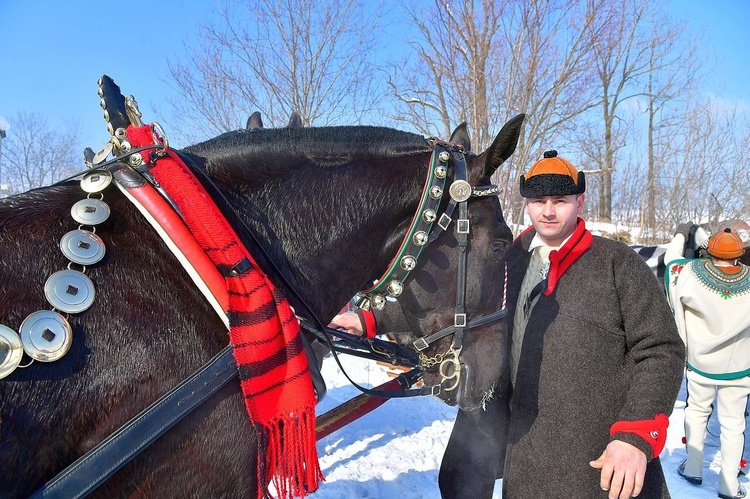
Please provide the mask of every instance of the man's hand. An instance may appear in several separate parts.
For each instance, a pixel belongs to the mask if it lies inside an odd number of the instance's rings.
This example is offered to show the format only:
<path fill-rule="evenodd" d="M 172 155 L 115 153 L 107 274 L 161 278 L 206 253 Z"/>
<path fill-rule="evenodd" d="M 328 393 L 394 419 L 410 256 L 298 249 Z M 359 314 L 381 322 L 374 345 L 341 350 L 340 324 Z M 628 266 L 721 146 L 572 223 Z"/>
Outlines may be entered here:
<path fill-rule="evenodd" d="M 613 440 L 598 459 L 589 463 L 592 467 L 601 470 L 600 486 L 602 490 L 609 491 L 608 499 L 627 499 L 639 495 L 642 489 L 647 463 L 647 457 L 643 452 L 634 446 L 623 441 Z"/>
<path fill-rule="evenodd" d="M 346 330 L 349 334 L 363 336 L 363 328 L 358 315 L 352 312 L 348 312 L 334 316 L 329 326 L 329 327 L 334 329 L 341 328 Z"/>

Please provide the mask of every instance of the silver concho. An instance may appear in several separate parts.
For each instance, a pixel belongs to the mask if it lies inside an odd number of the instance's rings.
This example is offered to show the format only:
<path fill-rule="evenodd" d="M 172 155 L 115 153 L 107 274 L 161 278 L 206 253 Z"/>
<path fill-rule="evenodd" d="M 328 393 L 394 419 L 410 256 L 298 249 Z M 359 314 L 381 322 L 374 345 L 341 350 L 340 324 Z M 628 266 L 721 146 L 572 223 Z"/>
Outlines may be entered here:
<path fill-rule="evenodd" d="M 71 209 L 71 215 L 76 222 L 83 225 L 96 225 L 106 221 L 110 214 L 110 210 L 108 205 L 100 200 L 87 198 L 76 202 Z"/>
<path fill-rule="evenodd" d="M 112 174 L 107 170 L 97 170 L 95 171 L 87 172 L 81 180 L 80 183 L 82 190 L 88 193 L 95 193 L 103 190 L 112 182 Z"/>
<path fill-rule="evenodd" d="M 471 186 L 467 181 L 463 180 L 455 180 L 450 186 L 449 191 L 451 198 L 457 202 L 463 202 L 467 200 L 471 197 L 472 190 Z"/>
<path fill-rule="evenodd" d="M 441 151 L 443 152 L 439 153 L 439 160 L 443 162 L 447 162 L 450 158 L 450 154 L 446 151 Z"/>
<path fill-rule="evenodd" d="M 0 325 L 0 379 L 4 378 L 13 372 L 19 365 L 23 355 L 23 346 L 20 338 L 15 331 L 4 325 Z"/>
<path fill-rule="evenodd" d="M 60 244 L 60 248 L 62 252 L 68 259 L 77 264 L 87 266 L 92 265 L 98 262 L 104 257 L 106 250 L 104 243 L 98 236 L 89 231 L 78 229 L 66 233 L 61 240 Z"/>
<path fill-rule="evenodd" d="M 59 359 L 66 354 L 72 344 L 72 330 L 67 320 L 61 315 L 52 311 L 36 311 L 26 317 L 22 323 L 20 329 L 21 340 L 23 344 L 24 351 L 33 359 L 43 362 L 51 362 Z"/>
<path fill-rule="evenodd" d="M 68 313 L 79 313 L 89 308 L 93 303 L 95 296 L 95 289 L 92 281 L 83 273 L 73 270 L 61 270 L 51 275 L 46 282 L 44 288 L 45 295 L 50 304 L 56 309 Z"/>
<path fill-rule="evenodd" d="M 97 152 L 91 162 L 95 165 L 102 163 L 109 155 L 113 149 L 113 142 L 109 141 Z"/>
<path fill-rule="evenodd" d="M 430 223 L 434 222 L 437 218 L 436 213 L 433 209 L 427 209 L 422 213 L 422 217 L 425 222 Z"/>

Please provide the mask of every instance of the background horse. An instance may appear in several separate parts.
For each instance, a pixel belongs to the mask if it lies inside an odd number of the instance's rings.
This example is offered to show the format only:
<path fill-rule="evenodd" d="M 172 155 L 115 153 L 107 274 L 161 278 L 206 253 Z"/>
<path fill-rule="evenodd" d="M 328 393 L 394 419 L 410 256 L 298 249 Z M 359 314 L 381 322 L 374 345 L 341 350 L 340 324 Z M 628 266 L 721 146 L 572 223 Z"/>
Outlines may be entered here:
<path fill-rule="evenodd" d="M 113 214 L 96 229 L 108 248 L 104 259 L 86 270 L 96 287 L 96 297 L 90 309 L 67 317 L 73 329 L 72 347 L 64 357 L 51 363 L 35 362 L 0 381 L 0 497 L 25 497 L 209 360 L 227 344 L 226 327 L 174 257 L 136 209 L 113 185 L 102 192 Z M 373 127 L 271 129 L 228 133 L 183 151 L 209 175 L 229 202 L 219 206 L 246 224 L 288 281 L 319 317 L 329 319 L 360 289 L 380 275 L 392 259 L 416 212 L 433 147 L 420 135 Z M 94 491 L 94 496 L 154 496 L 235 497 L 256 495 L 256 436 L 247 416 L 238 383 L 232 381 Z M 42 289 L 47 278 L 69 263 L 54 247 L 76 224 L 71 218 L 70 207 L 85 196 L 75 181 L 3 199 L 0 205 L 0 323 L 17 330 L 24 317 L 37 310 L 50 310 Z M 501 281 L 498 262 L 510 237 L 496 196 L 470 201 L 471 236 L 466 301 L 469 317 L 491 313 L 500 306 Z M 412 315 L 424 334 L 453 323 L 456 291 L 456 237 L 447 229 L 423 254 L 404 294 L 403 312 Z M 502 372 L 506 338 L 488 326 L 467 332 L 461 362 L 471 365 L 482 363 L 482 376 L 463 376 L 459 390 L 441 395 L 447 403 L 474 409 Z M 523 116 L 510 120 L 485 154 L 467 156 L 468 181 L 481 186 L 515 148 Z M 261 255 L 256 260 L 279 289 L 284 286 Z M 242 226 L 233 227 L 254 255 L 257 248 Z M 468 137 L 461 126 L 451 139 L 470 149 Z M 447 350 L 449 337 L 427 351 L 431 356 Z M 299 314 L 304 310 L 293 296 L 286 295 Z M 427 372 L 424 383 L 435 383 L 438 374 Z"/>

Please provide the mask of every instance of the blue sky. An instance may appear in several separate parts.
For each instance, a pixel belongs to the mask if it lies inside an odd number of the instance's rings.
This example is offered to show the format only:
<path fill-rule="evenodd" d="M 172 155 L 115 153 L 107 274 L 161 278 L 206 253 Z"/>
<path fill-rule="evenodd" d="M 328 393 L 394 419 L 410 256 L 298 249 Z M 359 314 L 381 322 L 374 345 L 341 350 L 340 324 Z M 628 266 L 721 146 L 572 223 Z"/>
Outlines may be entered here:
<path fill-rule="evenodd" d="M 103 0 L 0 0 L 0 117 L 8 121 L 19 112 L 34 112 L 47 116 L 49 127 L 57 126 L 72 119 L 78 123 L 83 144 L 96 149 L 105 143 L 108 136 L 98 101 L 96 80 L 103 74 L 110 74 L 126 94 L 135 96 L 147 122 L 160 119 L 154 108 L 166 108 L 159 101 L 173 92 L 165 82 L 167 59 L 184 55 L 184 40 L 194 35 L 197 23 L 209 16 L 216 6 L 216 0 L 131 0 L 127 2 L 114 2 Z M 750 0 L 668 0 L 665 4 L 670 12 L 685 19 L 685 24 L 699 30 L 705 29 L 709 43 L 702 50 L 716 54 L 721 62 L 706 91 L 731 101 L 742 100 L 750 107 L 749 85 L 750 79 L 750 34 L 746 24 L 750 18 Z"/>

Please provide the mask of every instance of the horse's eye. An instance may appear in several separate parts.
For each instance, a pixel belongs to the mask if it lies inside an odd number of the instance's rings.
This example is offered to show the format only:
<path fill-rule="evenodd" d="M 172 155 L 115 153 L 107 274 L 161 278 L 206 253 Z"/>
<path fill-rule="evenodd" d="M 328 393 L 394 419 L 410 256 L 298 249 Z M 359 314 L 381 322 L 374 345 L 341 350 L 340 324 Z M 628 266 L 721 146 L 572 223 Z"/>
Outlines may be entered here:
<path fill-rule="evenodd" d="M 490 246 L 492 250 L 493 251 L 497 253 L 502 251 L 505 249 L 505 245 L 502 242 L 498 241 L 493 241 Z"/>

